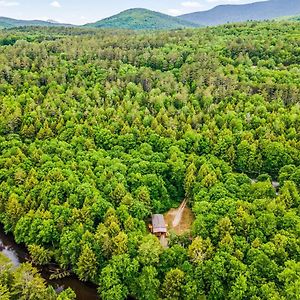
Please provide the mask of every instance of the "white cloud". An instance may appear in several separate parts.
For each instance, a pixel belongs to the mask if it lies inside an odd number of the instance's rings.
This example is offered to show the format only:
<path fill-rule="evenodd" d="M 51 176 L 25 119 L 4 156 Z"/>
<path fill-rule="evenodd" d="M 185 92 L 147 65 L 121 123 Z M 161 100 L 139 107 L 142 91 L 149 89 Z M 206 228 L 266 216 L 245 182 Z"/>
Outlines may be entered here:
<path fill-rule="evenodd" d="M 230 3 L 236 4 L 240 4 L 252 2 L 259 2 L 256 0 L 257 1 L 249 0 L 206 0 L 207 3 L 213 3 L 217 5 L 222 4 L 232 4 Z"/>
<path fill-rule="evenodd" d="M 58 1 L 54 1 L 50 3 L 51 6 L 55 8 L 61 8 L 61 5 Z"/>
<path fill-rule="evenodd" d="M 172 16 L 177 16 L 183 13 L 182 12 L 180 9 L 169 9 L 168 8 L 167 13 Z"/>
<path fill-rule="evenodd" d="M 185 1 L 180 3 L 180 7 L 178 8 L 176 8 L 168 9 L 167 12 L 169 15 L 176 16 L 195 10 L 195 9 L 198 10 L 205 8 L 205 5 L 197 1 Z"/>
<path fill-rule="evenodd" d="M 19 2 L 16 2 L 3 0 L 1 1 L 0 2 L 0 6 L 4 7 L 8 7 L 17 6 L 19 5 Z"/>
<path fill-rule="evenodd" d="M 185 1 L 187 2 L 183 2 L 180 4 L 184 7 L 191 8 L 202 8 L 203 6 L 204 5 L 200 3 L 195 1 Z"/>

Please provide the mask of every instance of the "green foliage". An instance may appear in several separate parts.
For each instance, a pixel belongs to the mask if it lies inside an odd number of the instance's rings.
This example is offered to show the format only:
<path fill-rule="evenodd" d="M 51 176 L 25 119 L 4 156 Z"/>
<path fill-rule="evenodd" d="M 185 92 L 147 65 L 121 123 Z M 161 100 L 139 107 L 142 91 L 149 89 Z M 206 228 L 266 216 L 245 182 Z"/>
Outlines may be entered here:
<path fill-rule="evenodd" d="M 76 299 L 76 295 L 74 291 L 69 288 L 63 291 L 57 296 L 57 300 L 74 300 Z"/>
<path fill-rule="evenodd" d="M 68 289 L 64 291 L 59 295 L 57 295 L 52 287 L 47 287 L 47 286 L 43 278 L 39 275 L 38 270 L 33 267 L 28 263 L 24 263 L 17 267 L 13 267 L 9 259 L 0 252 L 0 299 L 6 300 L 15 299 L 25 299 L 48 300 L 53 300 L 57 299 L 64 300 L 75 300 L 74 293 L 72 290 Z"/>
<path fill-rule="evenodd" d="M 16 242 L 26 244 L 34 264 L 56 263 L 75 274 L 83 281 L 91 281 L 99 286 L 99 294 L 103 300 L 134 298 L 139 299 L 280 299 L 297 299 L 298 275 L 297 263 L 300 259 L 300 199 L 299 44 L 299 26 L 291 23 L 284 26 L 276 22 L 264 22 L 227 25 L 220 27 L 163 32 L 139 32 L 85 29 L 24 29 L 0 31 L 0 68 L 0 220 L 6 231 L 14 234 Z M 183 236 L 169 235 L 169 249 L 164 249 L 157 238 L 147 231 L 151 214 L 163 213 L 179 205 L 185 198 L 196 217 L 190 232 Z M 0 257 L 0 291 L 2 297 L 34 297 L 47 299 L 46 285 L 28 263 L 19 268 L 20 273 L 31 274 L 34 280 L 29 285 Z M 71 291 L 59 295 L 60 299 L 75 298 Z"/>
<path fill-rule="evenodd" d="M 287 299 L 299 299 L 300 278 L 300 264 L 299 262 L 291 261 L 287 261 L 285 264 L 286 267 L 283 272 L 281 272 L 278 276 L 279 280 L 284 283 L 284 293 Z"/>
<path fill-rule="evenodd" d="M 52 253 L 48 250 L 42 247 L 43 246 L 33 245 L 29 245 L 28 248 L 33 264 L 34 263 L 38 265 L 45 265 L 49 264 L 52 258 Z"/>
<path fill-rule="evenodd" d="M 175 300 L 183 299 L 182 298 L 182 290 L 184 282 L 184 278 L 185 276 L 184 272 L 178 269 L 173 269 L 166 274 L 166 277 L 162 287 L 162 292 L 164 299 Z"/>
<path fill-rule="evenodd" d="M 151 235 L 147 235 L 149 236 L 144 237 L 138 250 L 139 258 L 140 263 L 145 266 L 150 265 L 154 265 L 158 264 L 160 255 L 162 252 L 162 248 L 158 240 L 158 239 Z"/>
<path fill-rule="evenodd" d="M 90 249 L 88 245 L 84 245 L 83 249 L 78 261 L 77 268 L 78 266 L 77 272 L 79 279 L 85 281 L 92 281 L 96 280 L 97 272 L 97 260 L 96 256 L 92 250 Z"/>
<path fill-rule="evenodd" d="M 158 295 L 160 283 L 158 278 L 157 277 L 158 273 L 155 267 L 151 266 L 145 266 L 142 270 L 139 277 L 138 276 L 137 283 L 136 294 L 138 298 L 138 299 L 145 300 L 155 300 L 159 298 Z"/>

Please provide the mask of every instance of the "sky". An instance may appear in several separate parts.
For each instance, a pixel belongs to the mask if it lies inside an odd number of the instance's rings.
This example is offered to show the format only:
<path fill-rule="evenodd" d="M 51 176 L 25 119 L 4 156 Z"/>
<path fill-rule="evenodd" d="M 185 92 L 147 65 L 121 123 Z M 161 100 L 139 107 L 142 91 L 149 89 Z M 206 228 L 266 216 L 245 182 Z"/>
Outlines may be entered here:
<path fill-rule="evenodd" d="M 126 9 L 139 7 L 153 10 L 176 16 L 181 14 L 205 10 L 209 9 L 221 4 L 237 4 L 263 1 L 261 0 L 0 0 L 0 16 L 9 17 L 19 19 L 27 19 L 54 20 L 60 22 L 76 24 L 83 24 L 96 21 L 115 14 Z"/>

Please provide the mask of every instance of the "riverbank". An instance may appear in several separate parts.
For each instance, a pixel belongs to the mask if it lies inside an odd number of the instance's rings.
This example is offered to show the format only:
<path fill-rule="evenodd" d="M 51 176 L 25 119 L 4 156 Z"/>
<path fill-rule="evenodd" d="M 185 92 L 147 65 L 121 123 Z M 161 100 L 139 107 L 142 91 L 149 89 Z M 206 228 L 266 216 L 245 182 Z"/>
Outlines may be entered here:
<path fill-rule="evenodd" d="M 60 291 L 70 288 L 75 292 L 78 300 L 99 300 L 99 296 L 97 294 L 97 287 L 90 283 L 84 283 L 74 276 L 71 276 L 60 279 L 50 279 L 51 274 L 47 268 L 40 269 L 40 273 L 47 283 L 53 286 L 55 290 Z M 16 243 L 12 234 L 5 234 L 3 226 L 0 226 L 0 252 L 9 258 L 15 266 L 16 266 L 29 260 L 29 255 L 25 247 Z"/>

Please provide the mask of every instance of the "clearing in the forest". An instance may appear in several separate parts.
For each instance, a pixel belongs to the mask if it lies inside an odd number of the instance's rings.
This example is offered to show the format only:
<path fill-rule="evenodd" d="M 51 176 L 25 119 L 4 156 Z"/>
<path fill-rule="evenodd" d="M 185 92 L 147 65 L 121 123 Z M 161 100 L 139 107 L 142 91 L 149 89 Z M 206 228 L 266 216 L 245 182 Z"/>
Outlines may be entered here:
<path fill-rule="evenodd" d="M 181 235 L 186 233 L 190 231 L 192 224 L 194 220 L 194 215 L 191 210 L 187 205 L 187 201 L 185 200 L 184 200 L 179 207 L 180 208 L 174 209 L 174 208 L 170 210 L 164 215 L 165 221 L 168 227 L 168 232 L 170 233 L 174 233 L 178 235 Z"/>

